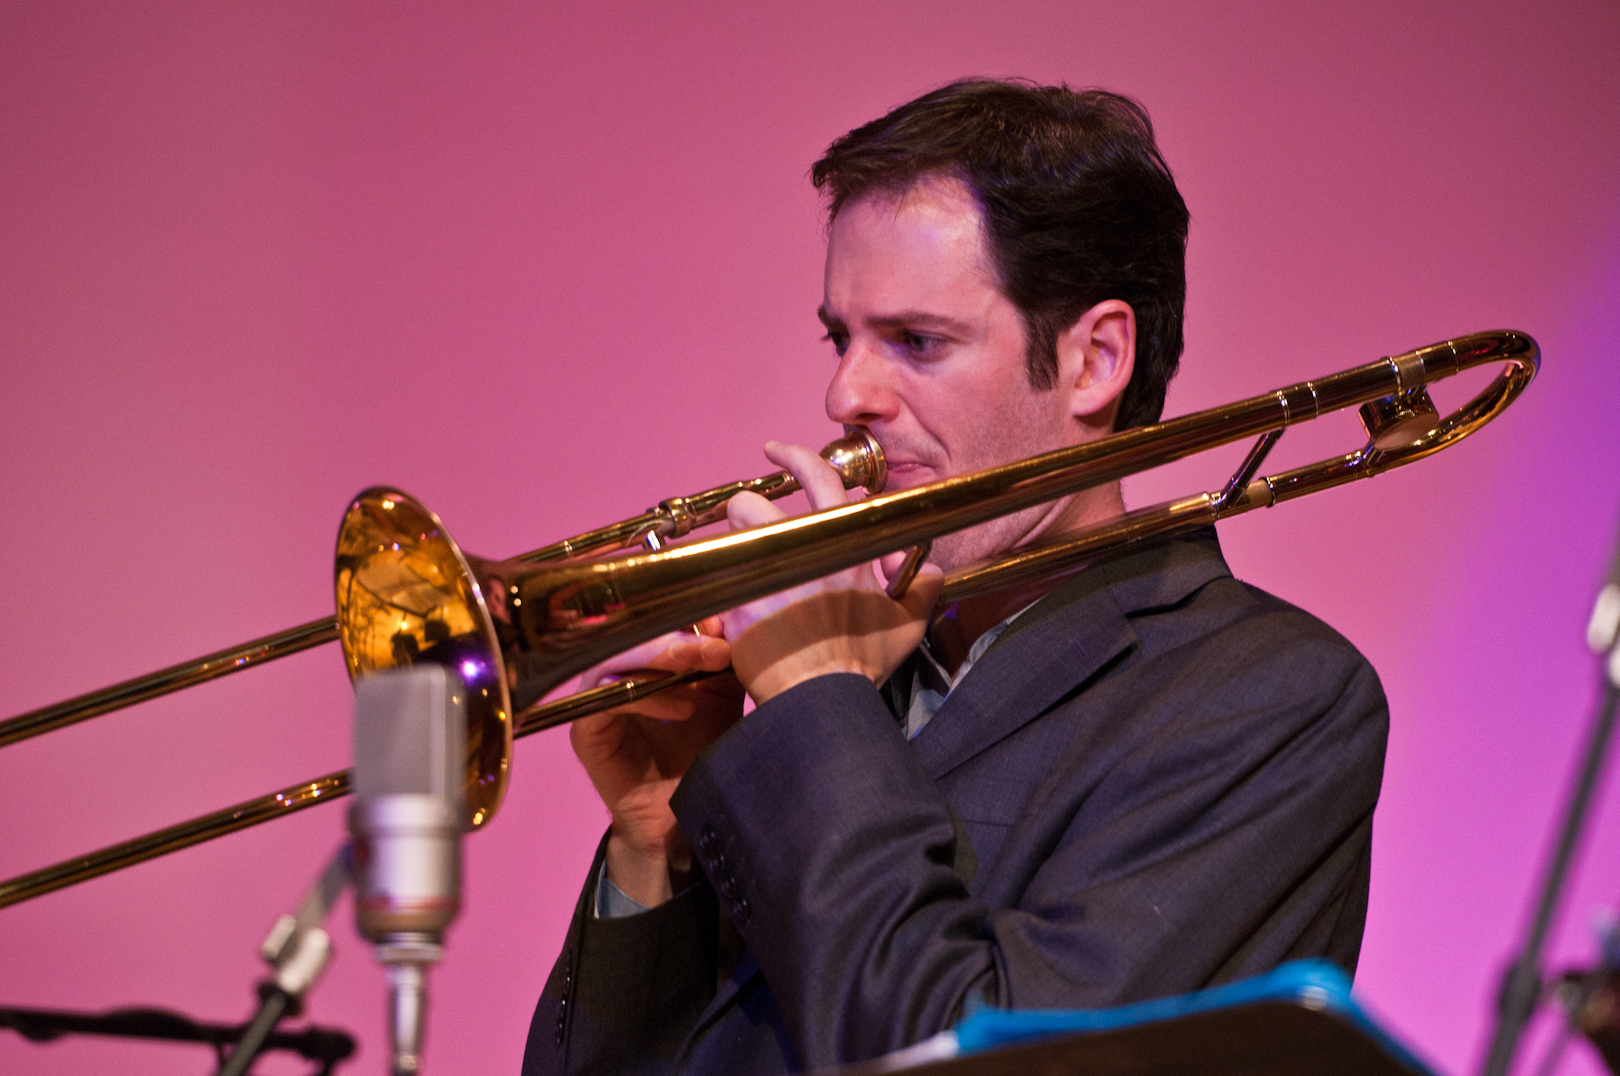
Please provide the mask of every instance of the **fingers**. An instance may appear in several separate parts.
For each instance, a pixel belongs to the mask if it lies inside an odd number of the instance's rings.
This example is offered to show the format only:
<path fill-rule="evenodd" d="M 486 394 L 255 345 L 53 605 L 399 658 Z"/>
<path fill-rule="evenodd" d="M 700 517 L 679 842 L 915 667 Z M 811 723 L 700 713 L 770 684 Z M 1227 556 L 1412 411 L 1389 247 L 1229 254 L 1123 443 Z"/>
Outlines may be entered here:
<path fill-rule="evenodd" d="M 758 705 L 811 678 L 837 673 L 857 673 L 881 684 L 919 643 L 926 629 L 929 615 L 942 587 L 943 575 L 936 566 L 920 572 L 899 603 L 875 588 L 835 589 L 819 591 L 746 625 L 737 637 L 733 657 L 737 676 Z"/>
<path fill-rule="evenodd" d="M 727 517 L 729 528 L 735 530 L 771 523 L 786 518 L 786 514 L 764 497 L 752 492 L 742 492 L 731 497 L 727 504 Z"/>
<path fill-rule="evenodd" d="M 770 461 L 790 472 L 804 490 L 814 511 L 849 504 L 849 497 L 836 470 L 816 452 L 802 446 L 771 441 L 765 445 L 765 454 Z M 771 523 L 787 518 L 786 513 L 758 494 L 743 492 L 732 497 L 727 506 L 727 517 L 730 529 L 735 530 Z"/>
<path fill-rule="evenodd" d="M 723 626 L 718 618 L 710 618 L 703 623 L 708 634 L 697 636 L 687 633 L 672 633 L 660 636 L 622 653 L 582 673 L 579 690 L 589 690 L 609 680 L 622 678 L 625 674 L 640 670 L 668 672 L 682 672 L 692 669 L 716 671 L 729 666 L 731 654 L 729 641 L 719 636 Z"/>
<path fill-rule="evenodd" d="M 709 618 L 717 623 L 715 634 L 693 637 L 682 636 L 683 640 L 687 638 L 692 638 L 697 650 L 693 664 L 686 668 L 700 668 L 706 671 L 715 672 L 728 668 L 731 658 L 731 647 L 729 641 L 719 636 L 720 624 L 719 617 Z M 685 671 L 684 667 L 667 671 Z M 657 669 L 664 666 L 652 666 Z"/>
<path fill-rule="evenodd" d="M 623 744 L 625 733 L 625 725 L 621 717 L 610 712 L 588 715 L 570 724 L 569 735 L 571 746 L 577 756 L 588 766 L 594 761 L 611 757 Z"/>
<path fill-rule="evenodd" d="M 849 504 L 849 497 L 836 470 L 816 452 L 802 446 L 771 441 L 765 445 L 765 456 L 772 462 L 790 471 L 805 491 L 813 509 L 819 510 Z"/>
<path fill-rule="evenodd" d="M 723 686 L 712 687 L 707 681 L 661 690 L 652 690 L 633 701 L 625 702 L 591 717 L 604 716 L 612 721 L 648 721 L 667 724 L 706 723 L 701 719 L 713 708 L 726 702 L 726 693 Z M 581 718 L 576 725 L 590 718 Z"/>

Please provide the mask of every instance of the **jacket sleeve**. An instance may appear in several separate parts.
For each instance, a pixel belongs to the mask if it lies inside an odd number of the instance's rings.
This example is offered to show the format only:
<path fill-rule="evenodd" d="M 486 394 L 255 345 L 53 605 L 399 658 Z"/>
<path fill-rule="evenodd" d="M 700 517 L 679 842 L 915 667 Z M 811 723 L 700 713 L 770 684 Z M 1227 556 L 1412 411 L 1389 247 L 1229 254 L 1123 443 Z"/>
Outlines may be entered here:
<path fill-rule="evenodd" d="M 1220 662 L 1233 672 L 1194 663 L 1152 698 L 1131 700 L 1132 720 L 1147 730 L 1089 777 L 1086 761 L 1054 758 L 1045 773 L 1026 775 L 1042 786 L 1018 827 L 1023 847 L 1002 847 L 993 869 L 1028 863 L 1009 900 L 988 902 L 971 894 L 953 868 L 957 836 L 949 804 L 870 683 L 855 675 L 826 676 L 803 684 L 760 707 L 702 756 L 675 794 L 676 814 L 717 894 L 762 969 L 807 1068 L 859 1060 L 908 1045 L 954 1024 L 971 998 L 1002 1006 L 1100 1006 L 1189 990 L 1343 942 L 1341 921 L 1363 914 L 1371 814 L 1381 777 L 1387 710 L 1371 667 L 1339 639 L 1336 649 L 1307 640 Z"/>
<path fill-rule="evenodd" d="M 606 844 L 604 837 L 576 907 L 562 951 L 541 994 L 529 1030 L 522 1069 L 524 1076 L 659 1074 L 670 1072 L 677 1051 L 716 990 L 718 912 L 712 888 L 702 880 L 669 902 L 640 914 L 600 920 L 592 915 Z"/>

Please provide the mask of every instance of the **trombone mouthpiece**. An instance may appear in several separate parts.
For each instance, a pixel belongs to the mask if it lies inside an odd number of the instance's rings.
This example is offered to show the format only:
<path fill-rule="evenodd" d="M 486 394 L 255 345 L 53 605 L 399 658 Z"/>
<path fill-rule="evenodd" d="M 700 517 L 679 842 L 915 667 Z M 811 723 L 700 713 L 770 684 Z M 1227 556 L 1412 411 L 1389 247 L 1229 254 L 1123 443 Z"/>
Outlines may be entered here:
<path fill-rule="evenodd" d="M 837 470 L 846 488 L 864 487 L 869 494 L 875 495 L 881 492 L 886 482 L 887 472 L 886 461 L 882 448 L 865 426 L 846 426 L 846 435 L 822 448 L 820 455 Z"/>

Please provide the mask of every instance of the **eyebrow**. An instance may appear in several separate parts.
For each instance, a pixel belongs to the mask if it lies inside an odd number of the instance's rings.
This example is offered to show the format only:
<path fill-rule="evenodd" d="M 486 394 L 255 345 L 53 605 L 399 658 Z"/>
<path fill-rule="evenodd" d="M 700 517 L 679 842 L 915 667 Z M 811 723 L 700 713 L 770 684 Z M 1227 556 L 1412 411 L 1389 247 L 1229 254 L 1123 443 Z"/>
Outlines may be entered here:
<path fill-rule="evenodd" d="M 866 324 L 879 328 L 906 328 L 910 327 L 940 329 L 962 334 L 969 328 L 966 324 L 941 315 L 918 310 L 907 310 L 888 315 L 884 315 L 865 319 Z M 819 319 L 826 328 L 844 327 L 843 321 L 830 315 L 824 306 L 819 306 L 816 312 Z"/>

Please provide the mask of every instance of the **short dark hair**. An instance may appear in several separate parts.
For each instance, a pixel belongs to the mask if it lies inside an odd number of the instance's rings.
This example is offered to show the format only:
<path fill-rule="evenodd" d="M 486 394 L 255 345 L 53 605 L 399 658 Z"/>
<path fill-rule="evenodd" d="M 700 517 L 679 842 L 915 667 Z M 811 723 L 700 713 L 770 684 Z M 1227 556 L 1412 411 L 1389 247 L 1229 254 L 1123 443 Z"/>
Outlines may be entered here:
<path fill-rule="evenodd" d="M 1026 82 L 967 79 L 934 90 L 837 139 L 811 169 L 812 182 L 829 198 L 829 219 L 851 200 L 876 192 L 900 194 L 926 175 L 952 175 L 970 186 L 981 207 L 1001 290 L 1021 312 L 1029 339 L 1026 371 L 1033 386 L 1046 390 L 1056 381 L 1056 338 L 1090 307 L 1111 298 L 1131 305 L 1138 325 L 1135 368 L 1115 418 L 1116 430 L 1157 423 L 1182 351 L 1188 211 L 1154 139 L 1151 121 L 1143 106 L 1128 97 L 1097 89 L 1078 91 Z"/>

